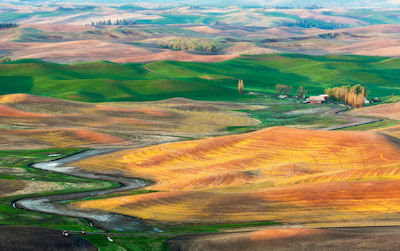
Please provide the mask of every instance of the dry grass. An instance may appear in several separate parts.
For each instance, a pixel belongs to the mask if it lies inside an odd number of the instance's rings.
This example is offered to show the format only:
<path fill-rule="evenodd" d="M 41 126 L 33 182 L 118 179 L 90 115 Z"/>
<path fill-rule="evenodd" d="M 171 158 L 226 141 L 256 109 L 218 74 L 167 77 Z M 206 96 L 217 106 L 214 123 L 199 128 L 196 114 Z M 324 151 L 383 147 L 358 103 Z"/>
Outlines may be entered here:
<path fill-rule="evenodd" d="M 134 196 L 129 196 L 76 203 L 78 207 L 103 209 L 108 211 L 137 216 L 142 218 L 170 222 L 225 222 L 273 220 L 311 223 L 320 222 L 355 221 L 378 215 L 397 213 L 400 209 L 400 171 L 398 167 L 400 163 L 399 148 L 383 136 L 370 132 L 332 132 L 304 130 L 289 128 L 277 127 L 246 134 L 159 145 L 135 150 L 128 150 L 84 160 L 75 164 L 86 170 L 109 173 L 122 172 L 127 176 L 148 178 L 157 182 L 151 188 L 161 192 Z"/>
<path fill-rule="evenodd" d="M 18 180 L 7 180 L 3 179 L 1 180 L 0 181 L 0 197 L 4 197 L 8 195 L 9 194 L 14 193 L 25 188 L 26 187 L 26 183 L 24 181 Z"/>
<path fill-rule="evenodd" d="M 28 181 L 26 180 L 11 180 L 1 179 L 0 182 L 0 197 L 4 197 L 13 196 L 24 194 L 30 194 L 45 191 L 56 190 L 60 190 L 64 188 L 62 185 L 57 184 L 53 182 Z"/>

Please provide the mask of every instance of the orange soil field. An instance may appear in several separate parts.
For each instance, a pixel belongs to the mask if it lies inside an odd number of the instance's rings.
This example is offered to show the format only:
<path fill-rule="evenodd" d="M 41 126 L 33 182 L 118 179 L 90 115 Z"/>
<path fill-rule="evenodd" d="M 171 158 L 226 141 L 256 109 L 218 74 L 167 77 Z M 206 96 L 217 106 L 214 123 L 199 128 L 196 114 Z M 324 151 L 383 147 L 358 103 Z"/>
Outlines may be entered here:
<path fill-rule="evenodd" d="M 130 177 L 140 177 L 153 180 L 155 184 L 148 188 L 159 192 L 134 196 L 127 196 L 73 203 L 76 207 L 102 209 L 108 211 L 140 217 L 146 219 L 174 223 L 184 222 L 190 223 L 238 222 L 273 220 L 294 223 L 324 224 L 338 222 L 363 222 L 368 220 L 398 222 L 400 209 L 400 148 L 384 136 L 371 132 L 317 131 L 280 127 L 276 127 L 246 134 L 211 138 L 200 140 L 165 144 L 138 149 L 123 151 L 87 159 L 74 164 L 86 170 L 109 173 L 121 172 Z"/>
<path fill-rule="evenodd" d="M 11 94 L 0 96 L 0 149 L 23 149 L 58 147 L 104 147 L 108 145 L 119 146 L 143 146 L 178 140 L 180 136 L 187 136 L 202 137 L 212 135 L 219 135 L 227 133 L 226 128 L 230 126 L 249 126 L 257 124 L 258 120 L 252 119 L 245 113 L 231 111 L 236 110 L 252 109 L 251 106 L 238 105 L 225 103 L 208 102 L 174 99 L 159 102 L 129 103 L 113 103 L 101 104 L 77 102 L 24 94 Z"/>
<path fill-rule="evenodd" d="M 385 128 L 375 129 L 374 131 L 378 132 L 379 133 L 383 134 L 400 139 L 400 125 L 396 125 L 398 126 L 394 126 Z"/>

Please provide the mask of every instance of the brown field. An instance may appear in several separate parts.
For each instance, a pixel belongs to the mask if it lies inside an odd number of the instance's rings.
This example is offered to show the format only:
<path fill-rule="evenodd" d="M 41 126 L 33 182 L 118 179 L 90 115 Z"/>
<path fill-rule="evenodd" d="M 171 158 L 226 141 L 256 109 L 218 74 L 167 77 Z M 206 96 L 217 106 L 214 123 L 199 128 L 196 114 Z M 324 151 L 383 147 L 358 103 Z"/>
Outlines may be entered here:
<path fill-rule="evenodd" d="M 396 250 L 399 245 L 400 230 L 399 227 L 358 227 L 354 228 L 329 228 L 321 229 L 299 228 L 274 228 L 251 232 L 226 233 L 202 235 L 190 235 L 178 237 L 167 241 L 170 250 L 189 250 L 193 251 L 208 250 L 212 251 L 223 250 L 241 251 L 244 250 L 340 250 Z"/>
<path fill-rule="evenodd" d="M 11 94 L 0 96 L 0 122 L 2 126 L 0 130 L 0 149 L 22 149 L 64 147 L 97 147 L 118 146 L 122 147 L 133 146 L 140 146 L 178 140 L 180 136 L 187 136 L 202 137 L 210 135 L 220 135 L 226 133 L 226 128 L 230 126 L 249 126 L 257 124 L 258 120 L 252 119 L 246 113 L 230 111 L 247 108 L 252 109 L 251 106 L 238 105 L 225 103 L 193 101 L 182 99 L 174 99 L 156 102 L 130 103 L 113 103 L 101 104 L 76 102 L 24 94 Z"/>
<path fill-rule="evenodd" d="M 208 34 L 217 34 L 221 32 L 222 31 L 214 28 L 212 28 L 208 26 L 194 26 L 192 27 L 186 27 L 185 29 L 191 30 L 194 31 L 201 33 Z"/>
<path fill-rule="evenodd" d="M 88 171 L 111 173 L 119 172 L 131 177 L 140 177 L 153 180 L 157 183 L 148 188 L 161 192 L 147 194 L 81 202 L 73 205 L 84 208 L 93 208 L 140 217 L 146 219 L 174 223 L 182 222 L 190 223 L 237 222 L 262 221 L 271 220 L 293 223 L 322 224 L 337 223 L 359 224 L 366 221 L 379 222 L 390 221 L 399 224 L 400 198 L 400 170 L 398 166 L 400 162 L 400 148 L 385 137 L 372 132 L 339 132 L 315 131 L 281 127 L 277 127 L 246 134 L 175 143 L 164 144 L 135 150 L 127 150 L 84 160 L 75 164 Z"/>
<path fill-rule="evenodd" d="M 164 60 L 184 61 L 187 62 L 217 62 L 224 61 L 238 57 L 240 54 L 213 55 L 201 55 L 193 54 L 183 51 L 178 51 L 164 50 L 159 53 L 154 53 L 147 55 L 142 55 L 126 57 L 122 57 L 112 61 L 117 63 L 140 62 L 148 62 Z"/>
<path fill-rule="evenodd" d="M 4 197 L 8 195 L 23 189 L 26 187 L 26 183 L 24 181 L 18 180 L 7 180 L 1 179 L 0 182 L 0 197 Z"/>
<path fill-rule="evenodd" d="M 340 29 L 329 32 L 323 29 L 276 26 L 276 22 L 288 21 L 286 18 L 267 16 L 257 12 L 232 9 L 236 11 L 226 15 L 224 20 L 228 26 L 223 27 L 191 24 L 174 26 L 178 33 L 185 30 L 194 32 L 191 36 L 198 37 L 210 36 L 229 40 L 240 37 L 250 42 L 240 42 L 235 41 L 227 43 L 218 55 L 207 55 L 182 51 L 177 51 L 149 46 L 142 46 L 148 44 L 155 44 L 159 41 L 172 36 L 171 34 L 151 30 L 152 25 L 138 25 L 134 27 L 124 27 L 121 33 L 118 26 L 95 27 L 83 25 L 90 22 L 90 18 L 85 17 L 80 21 L 78 16 L 52 22 L 42 22 L 38 20 L 29 20 L 23 21 L 20 27 L 12 29 L 4 29 L 0 31 L 0 50 L 6 53 L 13 60 L 25 58 L 38 58 L 47 61 L 65 63 L 104 60 L 120 63 L 137 62 L 149 62 L 163 60 L 171 60 L 201 62 L 217 62 L 232 59 L 245 54 L 264 54 L 269 53 L 292 52 L 318 54 L 349 54 L 383 56 L 391 57 L 400 55 L 400 43 L 397 35 L 400 25 L 390 24 Z M 301 10 L 288 10 L 286 12 L 306 18 L 312 18 L 328 22 L 340 22 L 353 25 L 364 25 L 360 21 L 350 18 L 324 15 L 317 11 Z M 105 19 L 120 19 L 127 13 L 115 14 L 110 13 Z M 29 29 L 38 29 L 43 37 L 36 38 L 35 32 Z M 322 38 L 318 35 L 329 34 L 335 38 Z M 250 41 L 254 40 L 266 41 L 261 45 Z M 249 25 L 258 29 L 248 29 Z M 186 36 L 182 34 L 176 37 Z M 189 10 L 178 10 L 184 12 Z"/>
<path fill-rule="evenodd" d="M 16 180 L 0 179 L 0 197 L 4 197 L 13 196 L 24 194 L 29 194 L 36 193 L 44 191 L 53 191 L 60 190 L 64 188 L 62 185 L 57 184 L 53 182 L 27 181 L 29 180 Z M 13 171 L 9 171 L 7 173 L 9 174 Z M 1 167 L 0 170 L 1 172 Z"/>
<path fill-rule="evenodd" d="M 328 51 L 341 54 L 344 53 L 351 52 L 351 54 L 361 55 L 378 56 L 396 57 L 400 56 L 400 39 L 394 39 L 386 38 L 382 37 L 382 38 L 370 40 L 371 41 L 363 41 L 348 45 L 343 46 L 333 47 Z"/>
<path fill-rule="evenodd" d="M 391 103 L 372 106 L 359 109 L 355 109 L 349 113 L 355 115 L 368 116 L 379 117 L 392 119 L 399 120 L 400 120 L 400 102 L 396 102 L 398 103 Z"/>
<path fill-rule="evenodd" d="M 65 62 L 94 61 L 105 60 L 118 62 L 119 59 L 126 57 L 132 57 L 134 56 L 141 57 L 153 55 L 151 51 L 131 45 L 97 40 L 81 40 L 77 41 L 73 41 L 52 43 L 28 42 L 5 42 L 0 45 L 0 49 L 8 51 L 13 51 L 10 57 L 14 59 L 31 58 L 39 58 L 43 60 L 57 62 Z"/>

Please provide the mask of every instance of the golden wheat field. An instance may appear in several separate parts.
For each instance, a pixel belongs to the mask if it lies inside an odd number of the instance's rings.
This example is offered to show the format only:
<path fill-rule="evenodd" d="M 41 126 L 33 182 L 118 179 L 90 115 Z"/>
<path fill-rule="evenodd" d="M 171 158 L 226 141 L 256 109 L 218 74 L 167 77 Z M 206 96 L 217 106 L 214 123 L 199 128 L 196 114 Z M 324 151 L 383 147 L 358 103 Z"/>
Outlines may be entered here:
<path fill-rule="evenodd" d="M 84 169 L 96 172 L 114 173 L 118 172 L 130 177 L 139 177 L 156 181 L 149 189 L 159 191 L 148 194 L 87 201 L 74 203 L 76 207 L 101 209 L 113 212 L 136 216 L 146 219 L 174 223 L 180 222 L 189 223 L 242 222 L 272 220 L 295 223 L 326 224 L 333 222 L 357 222 L 361 224 L 366 221 L 393 221 L 397 219 L 400 208 L 400 148 L 384 136 L 373 132 L 317 131 L 280 127 L 276 127 L 245 134 L 210 138 L 199 140 L 164 144 L 138 149 L 127 150 L 83 160 L 74 164 Z"/>
<path fill-rule="evenodd" d="M 5 149 L 71 147 L 107 147 L 111 145 L 124 147 L 129 146 L 143 146 L 178 140 L 180 136 L 200 137 L 226 134 L 229 126 L 250 126 L 258 124 L 258 120 L 251 118 L 245 113 L 231 110 L 253 109 L 252 106 L 239 105 L 224 103 L 195 101 L 183 99 L 174 99 L 156 102 L 134 103 L 84 103 L 24 94 L 12 94 L 0 96 L 0 148 Z"/>

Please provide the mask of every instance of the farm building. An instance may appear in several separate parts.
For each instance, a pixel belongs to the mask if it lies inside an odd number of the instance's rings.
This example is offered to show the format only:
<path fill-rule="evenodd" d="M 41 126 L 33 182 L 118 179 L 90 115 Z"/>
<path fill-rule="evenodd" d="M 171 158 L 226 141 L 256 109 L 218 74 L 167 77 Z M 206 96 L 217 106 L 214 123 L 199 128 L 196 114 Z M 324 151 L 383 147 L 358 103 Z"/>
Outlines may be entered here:
<path fill-rule="evenodd" d="M 324 95 L 315 96 L 311 96 L 307 99 L 307 103 L 311 103 L 313 104 L 317 103 L 321 104 L 325 103 L 327 98 L 328 98 L 328 95 L 322 94 Z"/>

